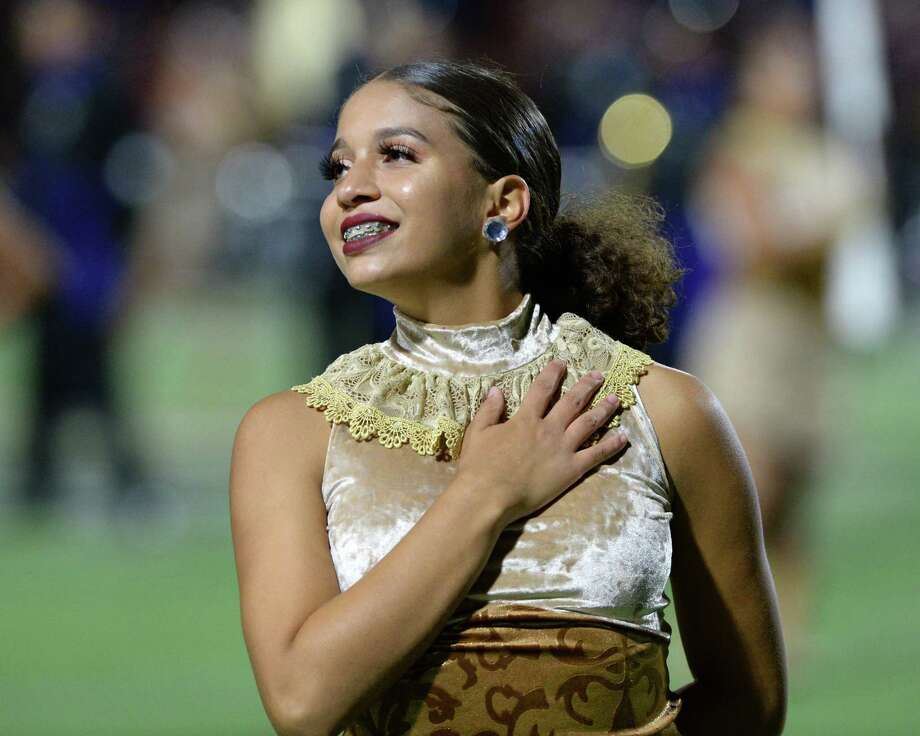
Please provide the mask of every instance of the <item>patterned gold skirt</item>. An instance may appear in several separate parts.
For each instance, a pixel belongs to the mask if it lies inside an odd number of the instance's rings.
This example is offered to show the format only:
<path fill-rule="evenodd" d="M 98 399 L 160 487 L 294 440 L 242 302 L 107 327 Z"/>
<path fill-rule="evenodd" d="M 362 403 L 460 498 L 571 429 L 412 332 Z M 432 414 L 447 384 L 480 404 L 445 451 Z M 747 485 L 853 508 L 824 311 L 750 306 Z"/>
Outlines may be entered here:
<path fill-rule="evenodd" d="M 666 660 L 668 643 L 662 638 L 579 614 L 555 611 L 514 604 L 493 604 L 475 613 L 463 628 L 446 628 L 407 672 L 348 727 L 346 736 L 565 736 L 584 733 L 611 736 L 681 736 L 674 723 L 682 702 L 670 689 Z"/>

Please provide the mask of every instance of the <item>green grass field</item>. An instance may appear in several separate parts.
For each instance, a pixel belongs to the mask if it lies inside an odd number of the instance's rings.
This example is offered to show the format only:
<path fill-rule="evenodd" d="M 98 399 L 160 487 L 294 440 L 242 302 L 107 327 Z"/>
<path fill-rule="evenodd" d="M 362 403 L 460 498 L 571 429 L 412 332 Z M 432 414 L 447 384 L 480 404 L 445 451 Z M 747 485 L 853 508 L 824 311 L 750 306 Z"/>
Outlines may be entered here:
<path fill-rule="evenodd" d="M 174 507 L 170 522 L 152 528 L 108 527 L 99 516 L 107 470 L 87 417 L 76 417 L 62 433 L 61 446 L 84 456 L 62 462 L 61 472 L 72 481 L 63 510 L 44 527 L 16 526 L 8 516 L 0 518 L 0 729 L 2 736 L 271 735 L 260 705 L 243 646 L 226 507 L 226 485 L 231 441 L 239 418 L 258 397 L 308 379 L 318 369 L 309 317 L 257 290 L 151 306 L 120 343 L 121 393 L 135 423 L 135 432 Z M 918 611 L 916 558 L 920 552 L 918 489 L 920 485 L 920 332 L 915 319 L 882 353 L 841 360 L 831 380 L 833 449 L 808 506 L 817 584 L 807 658 L 793 672 L 787 735 L 911 734 L 920 732 L 913 701 L 920 641 L 912 626 Z M 6 499 L 19 472 L 30 334 L 19 329 L 0 338 L 0 499 Z M 676 637 L 671 654 L 672 688 L 690 678 Z"/>

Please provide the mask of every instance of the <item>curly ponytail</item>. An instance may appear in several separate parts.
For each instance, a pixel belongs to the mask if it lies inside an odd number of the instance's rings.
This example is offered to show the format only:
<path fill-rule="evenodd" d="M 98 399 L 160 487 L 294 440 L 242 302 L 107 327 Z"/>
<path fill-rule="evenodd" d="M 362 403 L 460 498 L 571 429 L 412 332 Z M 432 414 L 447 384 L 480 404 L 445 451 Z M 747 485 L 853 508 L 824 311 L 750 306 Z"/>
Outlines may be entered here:
<path fill-rule="evenodd" d="M 657 232 L 664 213 L 653 198 L 610 191 L 590 197 L 581 196 L 574 207 L 556 217 L 542 237 L 519 242 L 517 252 L 522 291 L 531 293 L 553 320 L 566 310 L 578 314 L 606 333 L 643 351 L 651 343 L 663 342 L 669 336 L 668 311 L 677 299 L 674 285 L 684 272 L 676 264 L 671 243 Z"/>
<path fill-rule="evenodd" d="M 661 342 L 668 336 L 668 311 L 677 298 L 673 287 L 684 271 L 676 265 L 671 244 L 658 233 L 662 210 L 651 198 L 614 192 L 580 198 L 575 207 L 560 215 L 561 160 L 558 148 L 544 116 L 505 69 L 474 62 L 438 60 L 418 62 L 392 67 L 373 78 L 401 83 L 414 98 L 451 116 L 456 135 L 470 148 L 475 169 L 489 182 L 508 174 L 520 175 L 530 187 L 531 207 L 526 219 L 514 233 L 521 292 L 530 292 L 552 320 L 567 311 L 578 314 L 609 335 L 641 350 L 650 343 Z M 423 94 L 421 90 L 434 93 L 439 99 Z"/>

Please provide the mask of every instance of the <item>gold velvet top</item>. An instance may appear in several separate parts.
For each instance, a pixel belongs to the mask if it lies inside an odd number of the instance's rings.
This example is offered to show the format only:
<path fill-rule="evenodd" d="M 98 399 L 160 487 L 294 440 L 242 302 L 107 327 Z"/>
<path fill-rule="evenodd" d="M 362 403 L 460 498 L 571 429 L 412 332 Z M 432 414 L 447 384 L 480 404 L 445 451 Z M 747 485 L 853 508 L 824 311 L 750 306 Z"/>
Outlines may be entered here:
<path fill-rule="evenodd" d="M 554 324 L 527 293 L 512 313 L 497 321 L 456 326 L 422 323 L 394 308 L 396 328 L 388 340 L 363 346 L 338 358 L 308 383 L 291 387 L 305 396 L 307 405 L 322 409 L 332 423 L 322 484 L 330 548 L 341 590 L 348 589 L 396 545 L 453 479 L 462 432 L 492 384 L 501 387 L 506 397 L 506 415 L 513 416 L 533 379 L 553 357 L 568 364 L 563 393 L 592 368 L 602 371 L 606 378 L 593 403 L 614 392 L 624 407 L 607 426 L 622 426 L 631 442 L 624 452 L 592 471 L 550 505 L 506 527 L 482 573 L 447 623 L 461 624 L 480 609 L 520 603 L 569 617 L 573 612 L 670 639 L 670 628 L 662 616 L 669 600 L 664 591 L 671 565 L 671 493 L 657 439 L 635 384 L 652 359 L 601 332 L 573 313 L 564 313 Z"/>

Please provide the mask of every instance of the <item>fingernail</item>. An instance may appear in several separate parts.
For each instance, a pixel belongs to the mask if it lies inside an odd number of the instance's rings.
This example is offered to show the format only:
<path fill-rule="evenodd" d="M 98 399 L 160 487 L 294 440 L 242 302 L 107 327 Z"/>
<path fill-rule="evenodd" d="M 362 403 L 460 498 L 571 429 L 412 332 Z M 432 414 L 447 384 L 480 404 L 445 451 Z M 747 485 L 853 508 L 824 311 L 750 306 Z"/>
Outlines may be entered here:
<path fill-rule="evenodd" d="M 591 370 L 588 375 L 596 381 L 600 381 L 603 377 L 603 375 L 600 371 L 596 370 Z"/>
<path fill-rule="evenodd" d="M 493 398 L 497 396 L 499 391 L 498 387 L 493 386 L 488 390 L 487 394 L 487 398 Z"/>
<path fill-rule="evenodd" d="M 604 400 L 609 403 L 612 404 L 617 404 L 619 400 L 618 401 L 618 397 L 614 394 L 608 394 L 605 398 Z"/>

